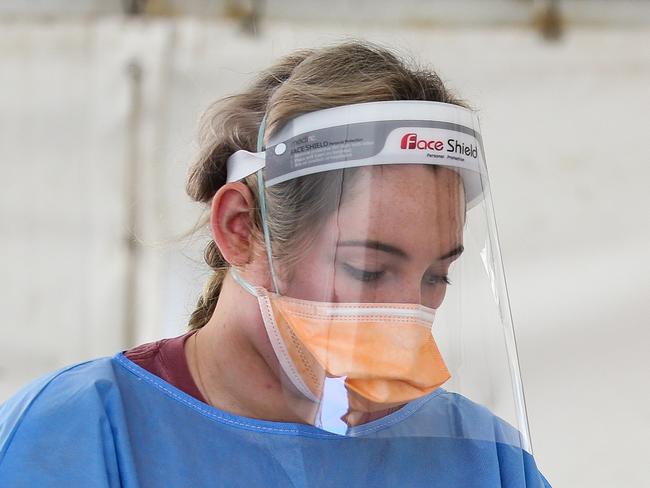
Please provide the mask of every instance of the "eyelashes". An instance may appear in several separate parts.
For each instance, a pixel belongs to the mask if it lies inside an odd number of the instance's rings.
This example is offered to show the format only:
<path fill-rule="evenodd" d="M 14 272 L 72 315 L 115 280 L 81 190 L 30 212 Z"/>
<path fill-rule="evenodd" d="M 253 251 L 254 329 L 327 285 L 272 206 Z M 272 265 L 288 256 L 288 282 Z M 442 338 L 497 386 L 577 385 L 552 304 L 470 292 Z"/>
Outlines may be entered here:
<path fill-rule="evenodd" d="M 355 279 L 362 282 L 370 282 L 375 281 L 382 277 L 385 273 L 385 271 L 371 271 L 359 269 L 350 265 L 346 263 L 343 263 L 343 266 L 347 273 Z"/>
<path fill-rule="evenodd" d="M 427 279 L 426 282 L 427 284 L 434 285 L 441 284 L 450 285 L 452 284 L 448 276 L 446 275 L 432 275 L 431 278 Z"/>
<path fill-rule="evenodd" d="M 385 270 L 379 270 L 376 271 L 359 269 L 347 263 L 343 263 L 343 267 L 348 274 L 353 278 L 361 282 L 375 282 L 385 275 Z M 435 286 L 440 284 L 451 285 L 451 281 L 447 275 L 440 275 L 432 274 L 422 280 L 428 285 Z"/>

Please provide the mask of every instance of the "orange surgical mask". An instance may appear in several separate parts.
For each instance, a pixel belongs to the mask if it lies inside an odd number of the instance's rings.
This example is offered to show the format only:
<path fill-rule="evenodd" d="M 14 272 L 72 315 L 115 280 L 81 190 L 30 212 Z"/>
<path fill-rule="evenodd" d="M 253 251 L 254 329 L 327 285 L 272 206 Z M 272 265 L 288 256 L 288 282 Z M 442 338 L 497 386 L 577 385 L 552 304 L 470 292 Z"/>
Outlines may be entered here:
<path fill-rule="evenodd" d="M 397 406 L 430 393 L 450 378 L 450 374 L 442 358 L 431 332 L 435 310 L 421 305 L 410 304 L 350 303 L 332 303 L 301 300 L 270 293 L 263 288 L 254 288 L 233 272 L 236 281 L 250 292 L 254 290 L 259 302 L 265 326 L 275 352 L 285 372 L 299 391 L 315 402 L 320 402 L 326 377 L 344 378 L 350 409 L 363 412 L 373 412 Z"/>

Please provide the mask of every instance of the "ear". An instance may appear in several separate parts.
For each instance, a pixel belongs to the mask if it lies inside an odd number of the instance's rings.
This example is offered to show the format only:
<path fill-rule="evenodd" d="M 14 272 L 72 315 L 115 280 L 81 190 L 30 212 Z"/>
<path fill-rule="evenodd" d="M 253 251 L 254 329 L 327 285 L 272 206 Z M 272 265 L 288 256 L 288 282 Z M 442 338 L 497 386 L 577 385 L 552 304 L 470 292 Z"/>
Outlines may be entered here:
<path fill-rule="evenodd" d="M 225 260 L 232 265 L 242 265 L 247 263 L 251 260 L 253 251 L 252 232 L 252 223 L 250 217 L 250 211 L 253 206 L 254 198 L 249 188 L 243 182 L 233 182 L 222 186 L 217 192 L 212 200 L 210 221 L 213 238 Z"/>

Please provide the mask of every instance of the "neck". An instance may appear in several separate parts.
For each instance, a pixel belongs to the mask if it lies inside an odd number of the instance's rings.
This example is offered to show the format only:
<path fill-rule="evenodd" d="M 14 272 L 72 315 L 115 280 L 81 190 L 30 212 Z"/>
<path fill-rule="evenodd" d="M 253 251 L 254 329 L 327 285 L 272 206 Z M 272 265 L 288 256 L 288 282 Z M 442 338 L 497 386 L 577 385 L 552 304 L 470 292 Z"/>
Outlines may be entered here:
<path fill-rule="evenodd" d="M 268 420 L 285 422 L 312 423 L 318 406 L 295 391 L 282 371 L 266 333 L 256 298 L 245 291 L 227 273 L 214 313 L 206 325 L 191 339 L 186 342 L 186 354 L 192 376 L 204 397 L 214 407 L 240 416 Z"/>

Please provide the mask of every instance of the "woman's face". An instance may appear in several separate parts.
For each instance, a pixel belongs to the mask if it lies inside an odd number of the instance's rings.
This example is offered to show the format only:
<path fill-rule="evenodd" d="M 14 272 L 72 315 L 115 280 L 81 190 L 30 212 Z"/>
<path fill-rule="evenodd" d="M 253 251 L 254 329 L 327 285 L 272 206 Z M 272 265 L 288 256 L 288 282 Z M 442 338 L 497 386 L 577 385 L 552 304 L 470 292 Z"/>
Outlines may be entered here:
<path fill-rule="evenodd" d="M 461 178 L 453 171 L 445 168 L 420 165 L 384 165 L 358 170 L 353 183 L 344 188 L 337 211 L 330 215 L 320 227 L 314 230 L 318 236 L 290 271 L 290 279 L 281 284 L 281 294 L 301 299 L 330 302 L 390 303 L 415 303 L 438 309 L 443 301 L 448 283 L 447 277 L 451 264 L 462 252 L 462 228 L 464 223 L 465 201 Z"/>

